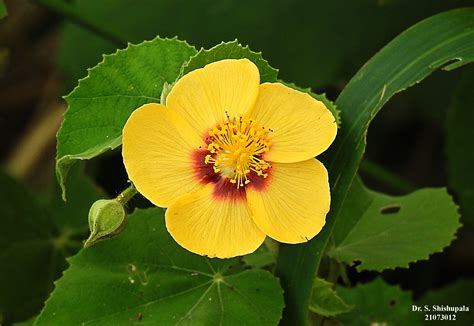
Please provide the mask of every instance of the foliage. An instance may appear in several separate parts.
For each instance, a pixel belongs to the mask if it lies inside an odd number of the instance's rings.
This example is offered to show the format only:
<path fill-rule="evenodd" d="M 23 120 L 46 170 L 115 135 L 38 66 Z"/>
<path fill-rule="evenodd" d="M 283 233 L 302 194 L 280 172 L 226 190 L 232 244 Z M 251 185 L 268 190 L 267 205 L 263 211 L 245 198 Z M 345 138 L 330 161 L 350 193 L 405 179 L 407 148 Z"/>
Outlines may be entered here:
<path fill-rule="evenodd" d="M 435 290 L 430 291 L 417 300 L 416 304 L 424 306 L 427 305 L 432 309 L 432 305 L 449 305 L 453 307 L 460 307 L 472 304 L 474 301 L 474 281 L 462 279 L 452 284 Z M 456 314 L 456 323 L 462 325 L 466 325 L 472 322 L 474 315 L 474 313 L 471 308 L 469 312 L 461 312 Z"/>
<path fill-rule="evenodd" d="M 451 198 L 444 189 L 422 189 L 405 196 L 393 197 L 367 190 L 357 177 L 352 184 L 344 204 L 343 208 L 333 229 L 334 247 L 327 253 L 332 257 L 350 264 L 356 261 L 360 262 L 356 269 L 363 270 L 380 270 L 398 267 L 408 267 L 408 263 L 423 259 L 428 259 L 428 255 L 441 250 L 448 245 L 454 238 L 456 230 L 460 227 L 457 209 Z"/>
<path fill-rule="evenodd" d="M 277 325 L 283 306 L 282 291 L 276 278 L 267 272 L 259 270 L 234 271 L 233 266 L 239 261 L 231 260 L 210 259 L 193 254 L 180 247 L 171 237 L 165 227 L 163 209 L 154 208 L 143 210 L 138 210 L 130 216 L 129 226 L 120 237 L 98 244 L 90 249 L 82 252 L 70 260 L 71 267 L 57 283 L 56 289 L 34 325 L 69 325 L 85 323 L 93 325 L 122 324 L 132 321 L 139 321 L 143 324 L 150 325 L 162 324 L 167 325 L 184 323 L 234 325 L 238 324 L 255 325 Z M 82 309 L 75 309 L 79 305 Z"/>
<path fill-rule="evenodd" d="M 355 308 L 349 312 L 339 316 L 338 319 L 345 324 L 350 325 L 384 325 L 388 326 L 397 325 L 416 325 L 420 324 L 418 316 L 411 311 L 413 302 L 410 294 L 395 286 L 388 285 L 379 278 L 367 284 L 359 285 L 351 289 L 340 287 L 337 290 L 342 299 L 350 304 L 354 304 Z"/>
<path fill-rule="evenodd" d="M 83 174 L 77 167 L 71 171 L 70 186 L 71 199 L 65 204 L 59 197 L 60 189 L 55 189 L 50 199 L 43 206 L 23 187 L 5 174 L 0 174 L 0 205 L 1 209 L 0 230 L 6 230 L 0 238 L 0 296 L 0 310 L 5 324 L 14 320 L 21 320 L 29 317 L 40 309 L 53 287 L 53 281 L 60 277 L 61 273 L 67 266 L 65 258 L 77 252 L 81 245 L 79 241 L 85 238 L 87 233 L 87 221 L 84 217 L 92 203 L 103 195 Z"/>
<path fill-rule="evenodd" d="M 313 312 L 326 317 L 334 316 L 342 313 L 346 313 L 352 310 L 355 307 L 346 303 L 336 292 L 333 288 L 335 285 L 321 278 L 315 278 L 313 285 L 311 298 L 309 306 L 309 309 Z"/>
<path fill-rule="evenodd" d="M 187 62 L 183 66 L 183 75 L 193 70 L 201 68 L 212 62 L 224 59 L 233 59 L 246 58 L 252 61 L 259 69 L 261 82 L 275 82 L 278 74 L 278 70 L 270 66 L 267 60 L 263 59 L 261 53 L 257 53 L 250 50 L 248 46 L 243 47 L 237 40 L 230 42 L 224 42 L 209 49 L 202 49 Z"/>
<path fill-rule="evenodd" d="M 303 86 L 321 87 L 347 81 L 368 58 L 399 33 L 413 24 L 438 12 L 458 7 L 471 5 L 470 0 L 454 0 L 447 2 L 399 0 L 393 1 L 362 0 L 349 2 L 344 0 L 320 1 L 249 0 L 216 2 L 212 0 L 187 1 L 183 0 L 166 1 L 142 0 L 139 7 L 131 0 L 83 0 L 75 2 L 74 9 L 82 16 L 129 42 L 139 43 L 158 35 L 165 37 L 178 37 L 200 47 L 209 48 L 221 42 L 235 39 L 265 53 L 271 64 L 281 69 L 280 78 L 298 83 Z M 74 24 L 67 23 L 64 29 L 59 55 L 60 68 L 72 81 L 72 87 L 76 80 L 85 76 L 85 68 L 95 66 L 101 59 L 101 53 L 111 53 L 118 45 L 113 42 L 107 41 L 91 32 Z"/>
<path fill-rule="evenodd" d="M 121 131 L 132 111 L 144 104 L 152 102 L 159 102 L 164 83 L 173 83 L 178 76 L 183 62 L 195 53 L 195 49 L 186 43 L 175 39 L 166 39 L 156 38 L 152 41 L 145 42 L 139 46 L 131 45 L 125 50 L 119 50 L 116 54 L 105 56 L 103 61 L 96 67 L 89 70 L 89 75 L 80 81 L 78 86 L 65 98 L 68 103 L 69 107 L 58 135 L 57 158 L 57 173 L 59 182 L 63 190 L 63 198 L 65 198 L 65 183 L 68 172 L 73 163 L 78 160 L 88 160 L 121 145 Z"/>
<path fill-rule="evenodd" d="M 341 113 L 341 129 L 335 142 L 330 149 L 327 162 L 332 186 L 332 205 L 325 228 L 318 237 L 302 245 L 281 247 L 276 273 L 281 279 L 284 288 L 289 289 L 285 293 L 287 300 L 287 318 L 303 324 L 306 317 L 306 308 L 308 304 L 313 276 L 317 270 L 323 253 L 326 247 L 336 219 L 341 211 L 346 196 L 363 155 L 365 147 L 365 137 L 369 123 L 386 102 L 395 94 L 420 81 L 438 68 L 453 69 L 474 60 L 474 30 L 470 28 L 474 14 L 474 9 L 465 10 L 456 10 L 436 15 L 417 24 L 400 35 L 374 56 L 352 79 L 339 96 L 336 103 Z"/>
<path fill-rule="evenodd" d="M 275 258 L 266 247 L 265 244 L 264 244 L 253 253 L 245 256 L 242 259 L 244 263 L 248 266 L 255 268 L 262 268 L 271 265 L 275 263 Z"/>
<path fill-rule="evenodd" d="M 474 224 L 474 192 L 472 186 L 474 183 L 474 172 L 472 169 L 472 163 L 474 160 L 474 152 L 472 149 L 472 141 L 474 138 L 474 109 L 474 94 L 472 91 L 474 80 L 474 71 L 471 67 L 466 73 L 457 91 L 454 96 L 454 100 L 449 110 L 446 125 L 447 134 L 446 147 L 448 175 L 449 179 L 449 184 L 459 197 L 463 219 L 463 222 L 473 226 Z"/>

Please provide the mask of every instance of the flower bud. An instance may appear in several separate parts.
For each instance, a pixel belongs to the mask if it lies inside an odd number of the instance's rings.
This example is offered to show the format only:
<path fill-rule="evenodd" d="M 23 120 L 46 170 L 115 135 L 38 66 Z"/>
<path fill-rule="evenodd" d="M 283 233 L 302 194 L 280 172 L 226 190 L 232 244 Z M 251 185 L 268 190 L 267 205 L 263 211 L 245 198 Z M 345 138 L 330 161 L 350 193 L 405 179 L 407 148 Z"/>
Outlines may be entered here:
<path fill-rule="evenodd" d="M 95 244 L 96 242 L 110 238 L 115 235 L 120 233 L 125 228 L 127 220 L 127 215 L 123 206 L 122 203 L 115 199 L 105 200 L 107 199 L 102 199 L 93 203 L 90 209 L 88 219 L 91 234 L 84 244 L 85 249 Z"/>

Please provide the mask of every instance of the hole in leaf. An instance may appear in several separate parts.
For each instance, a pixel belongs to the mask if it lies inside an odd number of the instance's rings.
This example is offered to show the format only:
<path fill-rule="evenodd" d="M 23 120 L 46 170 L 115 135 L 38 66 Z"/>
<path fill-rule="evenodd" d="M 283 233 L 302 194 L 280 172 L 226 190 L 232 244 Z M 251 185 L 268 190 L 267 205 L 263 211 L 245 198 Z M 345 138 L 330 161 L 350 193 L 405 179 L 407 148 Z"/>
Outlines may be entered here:
<path fill-rule="evenodd" d="M 449 60 L 448 60 L 439 66 L 437 69 L 444 70 L 448 71 L 453 69 L 463 64 L 463 59 L 461 58 L 453 58 Z"/>
<path fill-rule="evenodd" d="M 389 305 L 392 306 L 394 306 L 396 304 L 396 300 L 393 299 L 389 301 Z"/>
<path fill-rule="evenodd" d="M 380 213 L 384 215 L 389 215 L 398 213 L 400 211 L 401 207 L 399 204 L 392 204 L 380 208 Z"/>

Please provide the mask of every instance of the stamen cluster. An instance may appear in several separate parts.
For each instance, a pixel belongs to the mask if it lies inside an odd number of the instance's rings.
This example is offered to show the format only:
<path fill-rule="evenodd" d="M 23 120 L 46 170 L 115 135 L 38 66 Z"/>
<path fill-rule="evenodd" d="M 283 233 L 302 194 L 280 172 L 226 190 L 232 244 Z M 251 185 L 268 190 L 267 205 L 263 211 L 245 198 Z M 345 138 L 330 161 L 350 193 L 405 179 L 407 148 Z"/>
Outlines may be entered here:
<path fill-rule="evenodd" d="M 272 130 L 257 126 L 253 120 L 241 115 L 234 117 L 230 117 L 226 111 L 226 119 L 222 125 L 218 124 L 208 132 L 209 136 L 207 139 L 209 154 L 205 156 L 204 164 L 212 164 L 214 172 L 228 178 L 231 183 L 236 184 L 237 189 L 250 183 L 249 173 L 253 173 L 260 177 L 266 178 L 268 175 L 267 170 L 272 166 L 262 158 L 263 154 L 269 150 L 270 144 L 268 135 Z"/>

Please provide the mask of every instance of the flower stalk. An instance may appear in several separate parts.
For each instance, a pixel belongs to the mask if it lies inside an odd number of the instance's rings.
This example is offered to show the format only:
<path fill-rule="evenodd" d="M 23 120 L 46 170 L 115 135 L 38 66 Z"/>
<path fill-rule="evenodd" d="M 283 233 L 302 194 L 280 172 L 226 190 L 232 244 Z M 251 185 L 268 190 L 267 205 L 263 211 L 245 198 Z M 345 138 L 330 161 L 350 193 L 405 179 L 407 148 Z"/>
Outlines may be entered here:
<path fill-rule="evenodd" d="M 131 185 L 119 194 L 116 198 L 116 200 L 124 206 L 128 203 L 129 200 L 135 196 L 138 192 L 133 184 L 131 184 Z"/>

